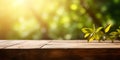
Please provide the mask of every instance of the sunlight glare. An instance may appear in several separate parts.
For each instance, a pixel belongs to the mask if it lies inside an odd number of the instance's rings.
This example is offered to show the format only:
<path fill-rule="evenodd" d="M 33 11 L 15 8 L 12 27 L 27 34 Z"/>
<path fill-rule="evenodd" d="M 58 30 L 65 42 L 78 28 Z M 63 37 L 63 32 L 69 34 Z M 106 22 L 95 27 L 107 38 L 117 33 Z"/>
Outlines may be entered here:
<path fill-rule="evenodd" d="M 20 5 L 24 6 L 25 2 L 25 0 L 14 0 L 13 4 L 14 8 L 16 6 L 22 6 Z"/>

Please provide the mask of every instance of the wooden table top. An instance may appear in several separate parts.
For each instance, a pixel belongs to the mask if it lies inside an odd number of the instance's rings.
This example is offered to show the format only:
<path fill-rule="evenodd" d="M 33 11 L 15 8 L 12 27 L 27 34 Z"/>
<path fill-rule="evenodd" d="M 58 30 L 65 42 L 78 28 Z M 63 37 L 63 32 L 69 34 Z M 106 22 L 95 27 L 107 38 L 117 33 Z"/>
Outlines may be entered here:
<path fill-rule="evenodd" d="M 120 41 L 115 41 L 114 43 L 110 43 L 112 42 L 108 40 L 108 41 L 103 42 L 99 43 L 96 41 L 95 41 L 88 43 L 87 40 L 0 40 L 0 49 L 71 49 L 76 48 L 74 49 L 85 48 L 92 48 L 90 49 L 95 48 L 120 48 Z"/>

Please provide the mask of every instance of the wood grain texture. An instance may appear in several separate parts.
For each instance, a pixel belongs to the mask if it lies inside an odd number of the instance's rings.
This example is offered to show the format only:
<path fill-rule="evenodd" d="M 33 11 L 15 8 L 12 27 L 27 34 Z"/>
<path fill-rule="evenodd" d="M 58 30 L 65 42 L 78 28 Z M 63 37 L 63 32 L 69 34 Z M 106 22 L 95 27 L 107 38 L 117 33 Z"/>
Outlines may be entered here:
<path fill-rule="evenodd" d="M 116 41 L 115 43 L 110 43 L 112 42 L 108 40 L 108 41 L 103 42 L 99 43 L 96 41 L 94 41 L 89 43 L 88 44 L 86 40 L 81 40 L 83 41 L 79 40 L 18 40 L 20 41 L 14 40 L 9 40 L 11 41 L 7 41 L 0 43 L 0 48 L 9 49 L 31 49 L 36 48 L 37 49 L 41 48 L 42 49 L 57 48 L 61 49 L 62 48 L 66 49 L 75 48 L 120 48 L 120 41 Z"/>
<path fill-rule="evenodd" d="M 12 46 L 7 47 L 4 49 L 33 49 L 34 48 L 39 49 L 40 48 L 49 42 L 51 41 L 46 40 L 42 40 L 38 41 L 40 40 L 36 40 L 34 41 L 35 40 L 29 41 L 31 40 L 27 40 L 23 42 L 23 43 Z"/>
<path fill-rule="evenodd" d="M 19 44 L 25 42 L 23 40 L 19 41 L 20 40 L 16 41 L 18 40 L 10 40 L 8 41 L 4 40 L 6 41 L 2 40 L 0 43 L 0 49 L 1 49 L 11 46 Z"/>
<path fill-rule="evenodd" d="M 0 60 L 120 60 L 120 42 L 118 41 L 117 41 L 114 43 L 112 43 L 109 41 L 99 43 L 96 41 L 90 42 L 92 43 L 87 43 L 87 41 L 73 40 L 65 40 L 67 41 L 61 40 L 48 40 L 50 41 L 42 40 L 23 40 L 19 41 L 13 40 L 11 41 L 5 41 L 1 43 L 0 44 Z"/>

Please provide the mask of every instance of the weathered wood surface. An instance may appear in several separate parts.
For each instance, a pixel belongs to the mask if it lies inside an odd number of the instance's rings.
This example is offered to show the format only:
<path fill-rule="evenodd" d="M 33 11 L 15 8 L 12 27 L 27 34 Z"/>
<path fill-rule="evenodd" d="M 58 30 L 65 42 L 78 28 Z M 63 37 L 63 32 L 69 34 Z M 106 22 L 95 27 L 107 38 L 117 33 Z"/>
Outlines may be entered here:
<path fill-rule="evenodd" d="M 115 41 L 115 43 L 112 43 L 109 41 L 99 43 L 95 41 L 90 43 L 86 43 L 88 42 L 84 40 L 85 41 L 75 40 L 63 40 L 65 41 L 61 40 L 31 40 L 33 41 L 27 40 L 21 40 L 15 41 L 17 40 L 8 40 L 10 41 L 5 40 L 1 40 L 0 43 L 0 60 L 120 60 L 120 43 L 119 41 Z"/>
<path fill-rule="evenodd" d="M 4 40 L 0 41 L 0 49 L 6 48 L 7 47 L 16 45 L 24 42 L 23 40 L 19 41 L 14 40 L 6 41 L 8 40 Z"/>
<path fill-rule="evenodd" d="M 34 40 L 30 41 L 28 40 L 21 43 L 22 44 L 18 44 L 11 46 L 4 48 L 6 49 L 31 49 L 35 48 L 33 49 L 37 48 L 35 49 L 40 48 L 50 42 L 51 41 L 44 41 L 46 40 L 42 41 L 44 40 L 38 41 L 39 40 L 33 41 Z"/>
<path fill-rule="evenodd" d="M 120 41 L 115 41 L 115 43 L 111 43 L 111 41 L 107 41 L 99 43 L 96 41 L 94 41 L 89 43 L 88 44 L 86 40 L 80 41 L 82 40 L 17 40 L 19 41 L 15 40 L 8 40 L 10 41 L 5 40 L 1 40 L 0 43 L 0 48 L 3 49 L 55 49 L 53 48 L 57 49 L 55 48 L 60 49 L 68 49 L 79 48 L 77 49 L 82 48 L 120 48 Z"/>

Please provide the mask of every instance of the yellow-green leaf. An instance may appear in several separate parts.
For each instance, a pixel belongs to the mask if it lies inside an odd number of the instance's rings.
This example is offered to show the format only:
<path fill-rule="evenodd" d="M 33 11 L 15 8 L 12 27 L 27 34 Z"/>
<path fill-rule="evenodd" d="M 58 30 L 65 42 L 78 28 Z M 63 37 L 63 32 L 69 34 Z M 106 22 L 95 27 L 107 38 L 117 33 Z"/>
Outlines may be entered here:
<path fill-rule="evenodd" d="M 94 36 L 93 36 L 88 39 L 89 41 L 90 42 L 94 40 Z"/>
<path fill-rule="evenodd" d="M 97 40 L 101 39 L 100 38 L 100 37 L 97 33 L 95 36 L 96 41 Z"/>
<path fill-rule="evenodd" d="M 91 33 L 86 33 L 84 37 L 85 38 L 87 38 L 90 34 Z"/>
<path fill-rule="evenodd" d="M 115 36 L 119 33 L 116 32 L 112 32 L 109 34 Z"/>
<path fill-rule="evenodd" d="M 120 29 L 117 29 L 117 32 L 120 33 Z"/>
<path fill-rule="evenodd" d="M 89 35 L 91 36 L 88 38 L 88 40 L 89 42 L 93 41 L 95 37 L 94 38 L 94 33 L 93 33 Z"/>
<path fill-rule="evenodd" d="M 87 32 L 86 28 L 82 28 L 81 30 L 83 33 L 87 33 L 88 31 Z"/>
<path fill-rule="evenodd" d="M 107 25 L 105 29 L 105 33 L 107 33 L 110 29 L 112 25 L 110 24 L 108 25 Z"/>
<path fill-rule="evenodd" d="M 88 33 L 92 32 L 92 29 L 90 28 L 83 28 L 80 30 L 84 33 Z"/>
<path fill-rule="evenodd" d="M 98 32 L 104 27 L 100 27 L 98 28 L 97 28 L 96 32 Z"/>

